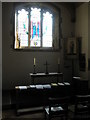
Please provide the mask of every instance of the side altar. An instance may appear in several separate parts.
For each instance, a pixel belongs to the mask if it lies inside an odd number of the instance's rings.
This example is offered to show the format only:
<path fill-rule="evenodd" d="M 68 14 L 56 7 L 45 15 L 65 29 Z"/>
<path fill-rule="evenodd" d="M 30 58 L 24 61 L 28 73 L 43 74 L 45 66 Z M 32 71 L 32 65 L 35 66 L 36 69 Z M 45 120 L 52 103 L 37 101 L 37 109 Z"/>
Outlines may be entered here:
<path fill-rule="evenodd" d="M 63 82 L 63 73 L 51 72 L 53 73 L 47 73 L 49 74 L 43 73 L 39 73 L 33 74 L 35 73 L 29 73 L 30 77 L 31 77 L 32 83 L 33 85 L 35 82 L 35 78 L 42 77 L 56 77 L 57 80 L 56 83 L 60 82 L 59 79 L 60 76 L 61 78 L 61 82 Z"/>

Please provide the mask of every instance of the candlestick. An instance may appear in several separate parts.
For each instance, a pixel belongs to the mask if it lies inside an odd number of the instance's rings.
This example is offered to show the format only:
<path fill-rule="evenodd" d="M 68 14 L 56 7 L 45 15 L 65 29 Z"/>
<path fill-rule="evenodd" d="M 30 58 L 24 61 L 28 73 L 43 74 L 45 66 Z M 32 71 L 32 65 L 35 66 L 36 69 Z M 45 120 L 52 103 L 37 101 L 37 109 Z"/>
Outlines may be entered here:
<path fill-rule="evenodd" d="M 34 65 L 36 65 L 36 59 L 34 57 Z"/>
<path fill-rule="evenodd" d="M 33 74 L 36 74 L 36 58 L 34 56 L 33 65 Z"/>
<path fill-rule="evenodd" d="M 33 64 L 33 74 L 36 74 L 35 64 L 34 66 Z"/>

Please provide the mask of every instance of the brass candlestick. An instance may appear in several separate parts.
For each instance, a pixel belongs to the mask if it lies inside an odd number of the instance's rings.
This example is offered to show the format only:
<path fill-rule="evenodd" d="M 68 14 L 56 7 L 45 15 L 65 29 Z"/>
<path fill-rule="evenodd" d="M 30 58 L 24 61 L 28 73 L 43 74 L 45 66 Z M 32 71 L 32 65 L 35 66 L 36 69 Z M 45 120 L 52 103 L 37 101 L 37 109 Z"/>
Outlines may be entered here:
<path fill-rule="evenodd" d="M 33 74 L 36 74 L 36 58 L 34 58 L 33 64 L 34 62 L 33 67 Z"/>
<path fill-rule="evenodd" d="M 33 74 L 36 74 L 36 67 L 37 66 L 33 65 Z"/>

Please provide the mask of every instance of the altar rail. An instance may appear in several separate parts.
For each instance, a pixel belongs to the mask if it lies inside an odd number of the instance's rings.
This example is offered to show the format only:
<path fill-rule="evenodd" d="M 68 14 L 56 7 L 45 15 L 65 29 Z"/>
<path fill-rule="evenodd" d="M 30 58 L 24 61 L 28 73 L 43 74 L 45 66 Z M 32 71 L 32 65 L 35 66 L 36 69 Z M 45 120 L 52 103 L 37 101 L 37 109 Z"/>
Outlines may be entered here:
<path fill-rule="evenodd" d="M 57 83 L 59 84 L 55 83 L 48 84 L 42 85 L 38 85 L 22 86 L 17 86 L 15 87 L 16 95 L 16 113 L 19 114 L 19 109 L 32 107 L 43 106 L 48 105 L 48 97 L 52 97 L 50 96 L 56 97 L 69 96 L 71 91 L 70 86 L 70 84 L 66 82 L 62 82 L 64 83 Z"/>

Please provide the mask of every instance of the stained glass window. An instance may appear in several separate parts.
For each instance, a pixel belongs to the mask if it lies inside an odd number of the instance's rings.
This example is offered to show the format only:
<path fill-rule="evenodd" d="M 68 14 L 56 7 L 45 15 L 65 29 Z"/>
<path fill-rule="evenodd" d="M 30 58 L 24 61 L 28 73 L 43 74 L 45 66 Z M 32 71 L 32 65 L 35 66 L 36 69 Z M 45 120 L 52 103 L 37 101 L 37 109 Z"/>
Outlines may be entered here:
<path fill-rule="evenodd" d="M 51 14 L 48 12 L 44 13 L 43 14 L 43 29 L 42 42 L 42 46 L 45 47 L 52 47 L 52 14 Z"/>
<path fill-rule="evenodd" d="M 18 18 L 15 19 L 17 19 L 16 24 L 16 28 L 17 26 L 16 31 L 16 38 L 19 45 L 19 47 L 24 47 L 28 46 L 28 12 L 26 10 L 22 9 L 23 10 L 19 10 L 18 13 Z M 18 46 L 18 45 L 17 44 L 17 46 Z"/>
<path fill-rule="evenodd" d="M 41 9 L 33 8 L 31 8 L 31 17 L 30 15 L 31 19 L 31 32 L 30 45 L 32 47 L 40 47 L 41 45 L 41 29 L 40 31 L 41 27 L 41 20 L 40 19 L 41 15 L 40 17 L 41 11 L 40 13 Z"/>
<path fill-rule="evenodd" d="M 20 40 L 20 46 L 28 46 L 28 12 L 23 9 L 20 11 L 18 11 L 18 36 Z"/>
<path fill-rule="evenodd" d="M 48 9 L 44 9 L 43 7 L 29 6 L 25 8 L 21 7 L 23 8 L 19 9 L 17 7 L 15 14 L 15 48 L 21 48 L 19 49 L 26 48 L 41 48 L 45 47 L 52 48 L 53 46 L 56 47 L 56 45 L 54 41 L 55 40 L 59 39 L 59 30 L 58 25 L 59 27 L 58 23 L 59 19 L 56 20 L 56 19 L 59 16 L 58 13 L 56 18 L 54 17 L 54 14 L 51 9 L 49 12 Z M 53 17 L 54 19 L 54 26 L 53 24 Z M 56 42 L 57 44 L 59 43 L 57 42 Z M 56 15 L 55 13 L 55 15 L 56 17 Z M 56 10 L 55 12 L 56 13 Z"/>

